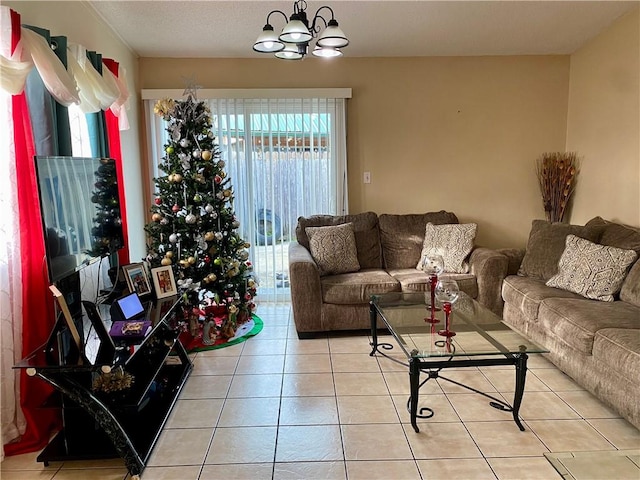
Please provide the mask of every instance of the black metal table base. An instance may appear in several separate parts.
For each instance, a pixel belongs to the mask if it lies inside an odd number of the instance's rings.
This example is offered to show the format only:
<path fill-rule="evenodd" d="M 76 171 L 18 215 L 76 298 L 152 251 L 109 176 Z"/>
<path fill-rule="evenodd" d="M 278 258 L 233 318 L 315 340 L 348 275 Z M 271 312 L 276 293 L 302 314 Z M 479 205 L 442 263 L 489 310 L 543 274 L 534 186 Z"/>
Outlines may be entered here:
<path fill-rule="evenodd" d="M 395 362 L 408 367 L 410 384 L 410 395 L 406 405 L 410 414 L 411 424 L 415 432 L 420 432 L 416 422 L 418 418 L 424 419 L 433 417 L 434 411 L 428 407 L 423 407 L 418 410 L 419 389 L 429 380 L 439 378 L 484 396 L 490 399 L 489 405 L 497 409 L 508 412 L 512 412 L 513 420 L 521 431 L 525 429 L 519 417 L 519 412 L 524 392 L 528 357 L 525 352 L 513 353 L 503 353 L 504 357 L 469 359 L 456 359 L 453 355 L 442 360 L 427 359 L 411 356 L 407 364 L 384 353 L 393 349 L 393 345 L 389 343 L 378 343 L 377 326 L 377 314 L 375 307 L 371 304 L 371 312 L 372 350 L 369 356 L 373 356 L 377 353 Z M 493 366 L 500 365 L 515 365 L 515 390 L 513 404 L 510 405 L 502 400 L 456 381 L 440 375 L 440 370 L 448 368 Z M 420 378 L 420 373 L 425 373 L 428 377 L 421 382 Z"/>

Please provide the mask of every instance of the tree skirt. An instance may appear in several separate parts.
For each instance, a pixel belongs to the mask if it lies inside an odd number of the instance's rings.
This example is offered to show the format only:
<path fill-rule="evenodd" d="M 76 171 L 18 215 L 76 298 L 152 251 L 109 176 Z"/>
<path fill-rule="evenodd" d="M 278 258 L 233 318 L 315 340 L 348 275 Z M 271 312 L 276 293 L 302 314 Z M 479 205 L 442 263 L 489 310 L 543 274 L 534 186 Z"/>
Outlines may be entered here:
<path fill-rule="evenodd" d="M 253 314 L 251 319 L 239 326 L 234 337 L 230 338 L 217 338 L 214 343 L 209 345 L 203 343 L 202 338 L 203 330 L 201 326 L 196 337 L 187 331 L 180 334 L 180 341 L 184 346 L 188 353 L 217 349 L 240 343 L 258 334 L 263 329 L 263 321 L 257 315 Z"/>

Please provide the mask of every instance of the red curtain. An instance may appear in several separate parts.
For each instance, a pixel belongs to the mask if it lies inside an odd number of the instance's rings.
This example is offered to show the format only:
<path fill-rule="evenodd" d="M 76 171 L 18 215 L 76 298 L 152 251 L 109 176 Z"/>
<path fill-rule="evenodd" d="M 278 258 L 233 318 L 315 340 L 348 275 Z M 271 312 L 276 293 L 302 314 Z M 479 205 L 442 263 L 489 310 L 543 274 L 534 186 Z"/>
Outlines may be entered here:
<path fill-rule="evenodd" d="M 123 235 L 125 242 L 125 246 L 118 251 L 119 264 L 124 265 L 129 264 L 128 231 L 127 223 L 125 191 L 124 186 L 123 167 L 121 151 L 119 123 L 118 117 L 116 117 L 110 109 L 105 112 L 106 126 L 110 156 L 115 160 L 117 177 L 119 180 L 118 186 Z M 118 78 L 118 62 L 104 57 L 103 64 Z"/>
<path fill-rule="evenodd" d="M 34 164 L 35 149 L 26 98 L 24 93 L 12 97 L 12 106 L 16 159 L 16 185 L 18 185 L 18 195 L 20 231 L 20 251 L 22 255 L 22 300 L 23 328 L 22 351 L 24 357 L 46 342 L 54 323 L 53 301 L 48 291 L 48 280 L 45 262 L 45 250 Z M 53 388 L 41 380 L 34 377 L 28 377 L 22 370 L 20 382 L 21 406 L 27 423 L 26 430 L 19 442 L 4 445 L 4 449 L 6 456 L 40 450 L 48 443 L 51 431 L 60 426 L 59 410 L 42 408 L 42 403 L 52 393 Z M 11 9 L 12 39 L 12 52 L 20 40 L 20 15 Z"/>

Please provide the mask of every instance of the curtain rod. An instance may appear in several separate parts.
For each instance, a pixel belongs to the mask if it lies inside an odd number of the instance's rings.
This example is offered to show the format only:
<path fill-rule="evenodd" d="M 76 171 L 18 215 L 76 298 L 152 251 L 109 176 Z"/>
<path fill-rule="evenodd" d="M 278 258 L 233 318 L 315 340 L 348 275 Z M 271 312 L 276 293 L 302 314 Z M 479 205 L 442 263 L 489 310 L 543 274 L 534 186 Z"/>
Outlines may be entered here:
<path fill-rule="evenodd" d="M 276 98 L 280 99 L 285 98 L 292 98 L 296 99 L 305 98 L 352 98 L 352 88 L 307 88 L 293 89 L 283 88 L 281 89 L 197 89 L 197 95 L 199 99 L 230 98 L 255 99 Z M 144 100 L 154 100 L 164 98 L 181 99 L 184 95 L 184 89 L 141 89 L 141 98 Z"/>

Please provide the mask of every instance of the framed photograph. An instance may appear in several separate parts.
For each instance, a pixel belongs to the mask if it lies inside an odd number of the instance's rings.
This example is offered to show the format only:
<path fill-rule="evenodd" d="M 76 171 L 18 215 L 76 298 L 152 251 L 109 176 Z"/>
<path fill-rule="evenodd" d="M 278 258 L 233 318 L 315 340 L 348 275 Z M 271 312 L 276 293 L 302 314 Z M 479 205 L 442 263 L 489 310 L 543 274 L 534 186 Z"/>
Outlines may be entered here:
<path fill-rule="evenodd" d="M 153 268 L 151 271 L 153 282 L 157 298 L 159 299 L 175 295 L 178 293 L 176 284 L 171 266 L 160 266 L 162 267 Z"/>
<path fill-rule="evenodd" d="M 84 359 L 84 350 L 83 343 L 76 325 L 72 317 L 64 296 L 55 285 L 50 285 L 49 288 L 58 304 L 66 323 L 68 329 L 70 333 L 78 354 L 77 361 L 78 364 L 82 364 Z"/>
<path fill-rule="evenodd" d="M 151 293 L 151 288 L 143 262 L 123 266 L 122 269 L 128 288 L 131 293 L 137 293 L 140 298 Z"/>

